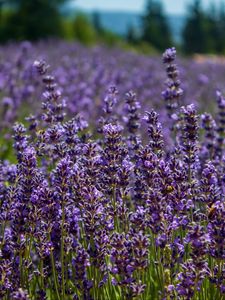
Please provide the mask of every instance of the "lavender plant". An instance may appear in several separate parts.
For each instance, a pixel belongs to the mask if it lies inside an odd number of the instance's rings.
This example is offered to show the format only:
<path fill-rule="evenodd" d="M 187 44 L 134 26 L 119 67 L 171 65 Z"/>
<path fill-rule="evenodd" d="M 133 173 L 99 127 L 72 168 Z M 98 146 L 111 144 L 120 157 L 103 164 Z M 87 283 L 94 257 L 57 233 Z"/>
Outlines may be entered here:
<path fill-rule="evenodd" d="M 225 194 L 224 99 L 221 93 L 217 93 L 218 113 L 214 116 L 208 113 L 200 114 L 194 104 L 180 107 L 179 101 L 183 93 L 175 64 L 176 52 L 175 48 L 167 49 L 163 57 L 169 79 L 164 95 L 166 102 L 165 108 L 158 112 L 154 100 L 147 110 L 143 99 L 157 92 L 144 85 L 141 93 L 141 80 L 135 77 L 134 93 L 131 88 L 125 62 L 122 74 L 113 68 L 116 60 L 99 65 L 99 49 L 92 50 L 96 56 L 91 63 L 98 68 L 98 72 L 90 73 L 90 66 L 84 59 L 79 62 L 80 69 L 75 68 L 79 63 L 73 61 L 71 68 L 69 56 L 64 56 L 63 69 L 56 69 L 54 77 L 44 60 L 36 60 L 32 67 L 24 66 L 24 56 L 28 55 L 30 44 L 26 44 L 26 51 L 18 58 L 16 75 L 21 74 L 38 89 L 32 92 L 33 97 L 42 89 L 42 104 L 26 118 L 24 124 L 18 122 L 13 126 L 12 142 L 16 163 L 5 160 L 0 161 L 0 298 L 4 300 L 15 299 L 46 300 L 72 300 L 139 299 L 143 300 L 168 299 L 223 299 L 225 295 L 225 242 Z M 113 81 L 101 101 L 100 85 L 106 86 L 109 80 Z M 126 95 L 115 86 L 127 80 Z M 170 118 L 160 122 L 160 113 L 164 118 L 166 109 Z M 13 104 L 3 95 L 4 102 L 9 108 Z M 11 74 L 8 66 L 4 64 L 5 72 Z M 68 52 L 77 48 L 71 45 Z M 74 75 L 76 85 L 71 84 Z M 72 102 L 76 98 L 83 103 Z M 15 97 L 15 91 L 11 91 L 11 96 Z M 28 85 L 19 88 L 26 90 Z M 129 54 L 132 59 L 138 57 Z M 168 141 L 168 135 L 174 139 Z M 92 108 L 93 116 L 89 119 Z M 146 61 L 140 58 L 142 64 Z"/>

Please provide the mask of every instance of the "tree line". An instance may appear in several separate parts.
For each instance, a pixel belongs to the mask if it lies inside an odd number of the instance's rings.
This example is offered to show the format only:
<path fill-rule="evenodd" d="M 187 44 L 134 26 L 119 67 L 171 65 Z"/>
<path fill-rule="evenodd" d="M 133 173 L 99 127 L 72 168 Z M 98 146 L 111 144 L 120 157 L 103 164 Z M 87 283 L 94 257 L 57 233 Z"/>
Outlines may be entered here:
<path fill-rule="evenodd" d="M 10 40 L 36 40 L 51 37 L 55 37 L 64 38 L 68 35 L 86 44 L 98 41 L 100 35 L 105 42 L 112 43 L 120 39 L 114 34 L 104 29 L 98 13 L 93 13 L 92 22 L 83 14 L 79 14 L 72 20 L 69 21 L 62 17 L 62 8 L 69 0 L 0 0 L 0 42 L 4 42 Z M 219 8 L 212 3 L 209 9 L 204 9 L 201 0 L 193 0 L 188 8 L 182 33 L 182 40 L 180 46 L 185 54 L 199 53 L 216 53 L 223 54 L 225 51 L 225 7 L 223 3 Z M 146 0 L 145 12 L 141 18 L 141 25 L 139 33 L 131 25 L 128 29 L 126 39 L 130 45 L 139 45 L 143 43 L 150 45 L 155 49 L 161 51 L 176 44 L 173 39 L 173 35 L 161 0 Z"/>
<path fill-rule="evenodd" d="M 201 0 L 193 0 L 189 6 L 188 6 L 185 18 L 185 23 L 181 34 L 182 38 L 180 47 L 182 48 L 183 52 L 187 54 L 200 53 L 214 53 L 225 54 L 225 5 L 221 2 L 220 7 L 216 7 L 213 1 L 208 9 L 204 9 Z M 155 46 L 158 50 L 162 51 L 169 46 L 173 46 L 175 43 L 164 9 L 162 2 L 155 0 L 148 0 L 144 16 L 142 18 L 142 32 L 139 38 L 134 31 L 132 36 L 129 32 L 128 38 L 134 42 L 136 42 L 141 39 Z"/>
<path fill-rule="evenodd" d="M 97 13 L 93 13 L 92 22 L 85 14 L 78 12 L 71 13 L 69 18 L 65 12 L 71 10 L 65 6 L 71 1 L 69 0 L 0 0 L 0 41 L 1 43 L 18 40 L 28 40 L 35 41 L 47 38 L 61 38 L 77 40 L 84 44 L 89 45 L 102 41 L 110 45 L 119 40 L 119 37 L 115 34 L 109 31 L 105 30 L 101 24 L 99 16 Z"/>

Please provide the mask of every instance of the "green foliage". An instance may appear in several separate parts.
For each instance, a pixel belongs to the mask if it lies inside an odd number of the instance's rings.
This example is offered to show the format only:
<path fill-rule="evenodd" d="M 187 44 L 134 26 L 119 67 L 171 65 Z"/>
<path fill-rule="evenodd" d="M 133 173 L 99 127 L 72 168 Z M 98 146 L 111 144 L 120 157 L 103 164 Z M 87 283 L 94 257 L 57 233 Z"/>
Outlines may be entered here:
<path fill-rule="evenodd" d="M 92 18 L 91 22 L 86 15 L 82 13 L 77 14 L 72 24 L 73 37 L 80 42 L 85 45 L 92 45 L 96 43 L 103 43 L 109 46 L 112 46 L 121 45 L 122 41 L 122 38 L 112 32 L 107 30 L 102 26 L 99 14 L 95 12 L 92 17 Z"/>
<path fill-rule="evenodd" d="M 137 52 L 148 55 L 154 55 L 152 56 L 158 55 L 159 52 L 150 44 L 145 42 L 140 42 L 139 44 L 138 42 L 136 49 L 138 50 Z"/>
<path fill-rule="evenodd" d="M 73 27 L 74 38 L 82 43 L 86 45 L 90 45 L 96 42 L 96 33 L 90 22 L 86 16 L 84 14 L 80 13 L 76 15 L 75 20 L 74 20 L 72 25 Z"/>
<path fill-rule="evenodd" d="M 143 16 L 142 21 L 142 37 L 143 41 L 148 42 L 153 45 L 156 49 L 160 50 L 164 50 L 164 49 L 169 47 L 172 46 L 172 37 L 165 14 L 163 8 L 162 3 L 158 1 L 154 0 L 148 0 L 147 2 L 145 15 Z"/>
<path fill-rule="evenodd" d="M 8 38 L 8 31 L 7 33 L 8 29 L 6 28 L 8 28 L 7 24 L 9 23 L 9 19 L 11 18 L 12 13 L 10 11 L 6 10 L 2 11 L 0 11 L 0 41 L 3 42 L 1 41 L 6 41 Z"/>
<path fill-rule="evenodd" d="M 213 2 L 208 10 L 203 10 L 201 0 L 194 0 L 192 4 L 189 6 L 188 11 L 186 22 L 183 32 L 183 40 L 182 47 L 183 45 L 183 50 L 186 54 L 199 53 L 223 53 L 225 49 L 225 13 L 224 6 L 223 4 L 218 11 L 216 7 Z"/>
<path fill-rule="evenodd" d="M 136 31 L 133 25 L 131 23 L 128 27 L 126 38 L 127 42 L 132 44 L 136 44 L 138 41 L 138 36 Z"/>
<path fill-rule="evenodd" d="M 44 0 L 11 0 L 7 2 L 12 4 L 10 12 L 1 28 L 1 36 L 3 41 L 9 39 L 23 40 L 21 39 L 37 40 L 41 38 L 45 38 L 55 36 L 62 36 L 62 27 L 61 20 L 59 12 L 59 5 L 66 1 L 58 0 L 52 0 L 48 1 Z"/>
<path fill-rule="evenodd" d="M 201 1 L 199 0 L 195 0 L 193 4 L 189 6 L 189 9 L 187 18 L 185 26 L 183 32 L 183 48 L 184 52 L 188 54 L 191 53 L 195 52 L 200 53 L 206 53 L 212 50 L 211 47 L 211 43 L 210 39 L 211 37 L 209 33 L 209 21 L 206 14 L 204 12 L 201 5 Z"/>
<path fill-rule="evenodd" d="M 14 6 L 18 8 L 24 5 L 24 3 L 28 3 L 32 2 L 34 3 L 38 1 L 36 0 L 0 0 L 4 3 L 8 3 L 6 4 Z M 56 7 L 58 7 L 68 1 L 69 0 L 43 0 L 42 2 L 49 5 Z"/>
<path fill-rule="evenodd" d="M 214 21 L 214 27 L 216 31 L 213 32 L 214 41 L 216 45 L 216 51 L 219 53 L 224 54 L 225 48 L 225 7 L 224 3 L 222 3 L 219 8 L 218 11 L 215 12 Z M 212 16 L 212 9 L 210 12 Z"/>
<path fill-rule="evenodd" d="M 92 17 L 92 21 L 94 28 L 98 35 L 99 33 L 100 35 L 104 33 L 105 30 L 104 29 L 101 22 L 100 14 L 96 11 L 94 13 L 93 11 Z"/>
<path fill-rule="evenodd" d="M 104 31 L 101 35 L 100 37 L 99 35 L 99 41 L 104 43 L 109 46 L 113 46 L 120 45 L 122 42 L 122 38 L 117 35 L 114 33 L 110 31 L 106 30 L 104 30 Z"/>
<path fill-rule="evenodd" d="M 72 21 L 67 18 L 63 18 L 61 22 L 62 22 L 62 26 L 63 38 L 68 41 L 73 41 L 74 39 L 74 33 Z"/>

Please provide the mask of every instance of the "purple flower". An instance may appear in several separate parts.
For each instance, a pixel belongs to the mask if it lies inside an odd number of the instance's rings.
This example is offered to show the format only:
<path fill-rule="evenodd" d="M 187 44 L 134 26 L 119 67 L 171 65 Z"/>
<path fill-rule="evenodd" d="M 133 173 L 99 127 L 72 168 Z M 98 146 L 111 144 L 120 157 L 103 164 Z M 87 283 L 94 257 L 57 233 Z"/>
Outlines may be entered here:
<path fill-rule="evenodd" d="M 167 64 L 173 62 L 176 58 L 176 50 L 173 46 L 172 48 L 169 48 L 164 52 L 163 57 L 163 63 Z"/>
<path fill-rule="evenodd" d="M 176 65 L 174 62 L 176 58 L 176 50 L 174 47 L 166 50 L 163 55 L 163 62 L 166 66 L 166 73 L 167 71 L 168 80 L 166 83 L 167 87 L 165 91 L 162 92 L 162 95 L 166 103 L 166 107 L 168 111 L 169 116 L 171 117 L 174 113 L 178 107 L 179 105 L 180 100 L 183 95 L 183 89 L 181 88 L 180 87 L 179 72 Z"/>

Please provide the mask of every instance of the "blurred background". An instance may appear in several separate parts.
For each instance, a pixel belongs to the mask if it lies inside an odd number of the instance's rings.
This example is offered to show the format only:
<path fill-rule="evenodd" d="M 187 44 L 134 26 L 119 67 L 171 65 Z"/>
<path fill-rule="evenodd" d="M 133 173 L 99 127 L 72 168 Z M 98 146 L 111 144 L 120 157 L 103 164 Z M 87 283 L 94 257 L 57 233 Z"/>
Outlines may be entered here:
<path fill-rule="evenodd" d="M 219 0 L 126 0 L 34 0 L 0 0 L 0 40 L 1 44 L 17 40 L 34 40 L 57 38 L 74 41 L 75 40 L 87 45 L 93 45 L 97 43 L 103 43 L 110 46 L 115 45 L 145 53 L 153 53 L 162 52 L 166 47 L 175 46 L 186 55 L 190 55 L 195 53 L 204 54 L 216 54 L 221 55 L 225 54 L 225 6 L 223 1 Z"/>

